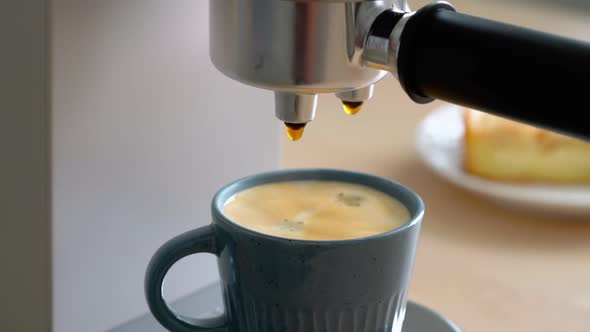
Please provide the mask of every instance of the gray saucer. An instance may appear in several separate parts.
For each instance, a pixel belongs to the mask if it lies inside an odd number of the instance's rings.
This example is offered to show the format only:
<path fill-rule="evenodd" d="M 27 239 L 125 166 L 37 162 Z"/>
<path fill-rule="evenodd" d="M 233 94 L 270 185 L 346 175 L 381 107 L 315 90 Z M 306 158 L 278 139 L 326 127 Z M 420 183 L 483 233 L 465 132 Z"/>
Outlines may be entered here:
<path fill-rule="evenodd" d="M 172 304 L 177 311 L 183 314 L 196 313 L 195 318 L 206 318 L 216 316 L 223 311 L 223 306 L 221 294 L 221 289 L 219 283 L 214 283 Z M 460 328 L 454 323 L 448 319 L 426 307 L 408 300 L 403 332 L 462 332 Z M 110 331 L 112 332 L 165 332 L 166 330 L 150 315 L 146 315 Z"/>

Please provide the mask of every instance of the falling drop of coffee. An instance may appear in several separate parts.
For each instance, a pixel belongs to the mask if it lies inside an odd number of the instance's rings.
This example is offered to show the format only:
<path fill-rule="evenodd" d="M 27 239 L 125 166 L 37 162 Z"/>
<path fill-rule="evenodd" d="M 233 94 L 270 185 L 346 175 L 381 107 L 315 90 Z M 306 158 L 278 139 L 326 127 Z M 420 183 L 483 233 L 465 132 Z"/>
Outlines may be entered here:
<path fill-rule="evenodd" d="M 362 107 L 363 103 L 361 100 L 361 102 L 357 102 L 343 101 L 343 108 L 345 112 L 349 115 L 354 115 L 358 113 Z"/>
<path fill-rule="evenodd" d="M 290 140 L 295 141 L 299 140 L 302 137 L 306 123 L 285 123 L 287 134 Z"/>

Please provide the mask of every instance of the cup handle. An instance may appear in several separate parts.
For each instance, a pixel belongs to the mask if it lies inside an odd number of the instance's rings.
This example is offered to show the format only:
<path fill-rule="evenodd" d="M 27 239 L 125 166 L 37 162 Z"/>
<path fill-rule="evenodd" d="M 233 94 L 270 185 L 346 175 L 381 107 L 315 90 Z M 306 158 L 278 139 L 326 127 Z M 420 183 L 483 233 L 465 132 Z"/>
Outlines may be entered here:
<path fill-rule="evenodd" d="M 204 253 L 210 253 L 218 255 L 215 245 L 215 234 L 212 226 L 208 225 L 179 235 L 170 240 L 158 249 L 150 261 L 146 272 L 145 279 L 144 290 L 148 305 L 155 318 L 166 328 L 172 332 L 229 332 L 228 321 L 225 314 L 218 317 L 206 319 L 198 319 L 183 317 L 172 310 L 165 301 L 162 292 L 164 279 L 170 268 L 179 260 L 191 254 Z"/>

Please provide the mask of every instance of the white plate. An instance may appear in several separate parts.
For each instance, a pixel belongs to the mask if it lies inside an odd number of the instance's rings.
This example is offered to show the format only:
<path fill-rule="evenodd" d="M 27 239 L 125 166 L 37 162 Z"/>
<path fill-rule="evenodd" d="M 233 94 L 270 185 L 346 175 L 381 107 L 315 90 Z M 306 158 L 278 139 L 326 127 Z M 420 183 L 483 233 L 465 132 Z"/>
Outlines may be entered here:
<path fill-rule="evenodd" d="M 465 172 L 462 165 L 464 127 L 461 112 L 461 108 L 453 105 L 447 105 L 433 111 L 417 127 L 416 146 L 421 158 L 434 172 L 452 183 L 511 208 L 515 208 L 536 214 L 569 217 L 581 217 L 590 219 L 590 186 L 569 186 L 530 184 L 513 184 L 498 182 L 478 177 Z"/>

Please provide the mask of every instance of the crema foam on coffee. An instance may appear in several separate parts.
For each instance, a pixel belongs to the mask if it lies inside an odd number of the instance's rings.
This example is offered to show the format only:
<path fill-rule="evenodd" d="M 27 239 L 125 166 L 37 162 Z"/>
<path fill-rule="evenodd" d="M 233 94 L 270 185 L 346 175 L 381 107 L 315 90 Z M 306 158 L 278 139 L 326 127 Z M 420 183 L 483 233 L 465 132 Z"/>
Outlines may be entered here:
<path fill-rule="evenodd" d="M 234 195 L 224 206 L 224 214 L 232 221 L 244 227 L 258 232 L 285 238 L 305 240 L 341 240 L 366 237 L 390 231 L 408 222 L 410 218 L 409 210 L 400 202 L 389 195 L 366 186 L 343 182 L 317 181 L 294 181 L 292 182 L 280 182 L 262 185 L 247 189 Z"/>

